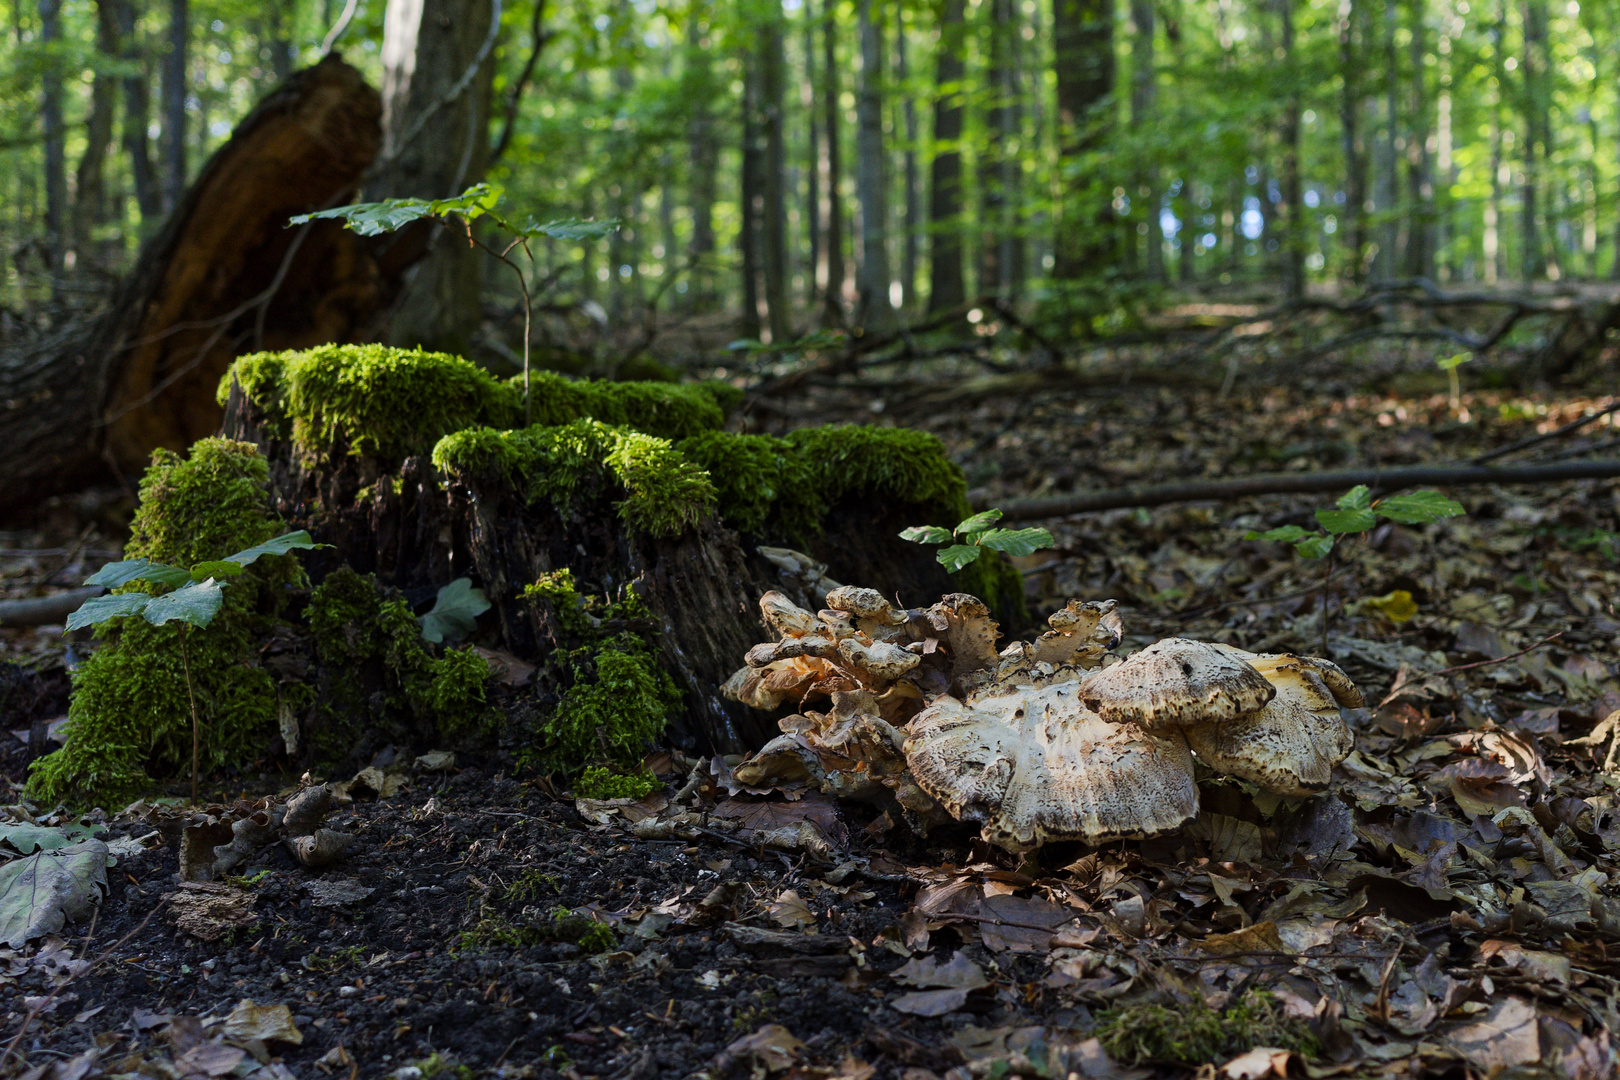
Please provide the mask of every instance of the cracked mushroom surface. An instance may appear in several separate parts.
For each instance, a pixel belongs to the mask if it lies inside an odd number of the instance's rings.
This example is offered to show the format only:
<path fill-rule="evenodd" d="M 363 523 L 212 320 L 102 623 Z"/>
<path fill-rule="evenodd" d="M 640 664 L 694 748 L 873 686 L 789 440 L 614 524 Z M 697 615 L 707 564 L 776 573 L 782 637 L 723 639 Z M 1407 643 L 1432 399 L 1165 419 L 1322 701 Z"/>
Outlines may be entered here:
<path fill-rule="evenodd" d="M 1106 722 L 1080 700 L 1078 672 L 1058 670 L 1046 685 L 998 680 L 963 701 L 950 696 L 940 697 L 909 723 L 905 745 L 906 758 L 916 783 L 958 819 L 981 823 L 983 839 L 1012 852 L 1024 852 L 1056 840 L 1078 840 L 1091 844 L 1157 835 L 1179 827 L 1198 813 L 1198 799 L 1190 750 L 1179 730 L 1155 735 L 1135 725 Z"/>
<path fill-rule="evenodd" d="M 1253 654 L 1225 647 L 1256 670 L 1275 688 L 1275 696 L 1262 709 L 1227 721 L 1193 725 L 1184 729 L 1189 744 L 1200 759 L 1218 771 L 1247 780 L 1270 792 L 1288 797 L 1305 797 L 1327 789 L 1334 767 L 1353 750 L 1353 736 L 1341 716 L 1341 707 L 1358 708 L 1364 704 L 1362 695 L 1345 673 L 1330 661 L 1287 654 Z"/>
<path fill-rule="evenodd" d="M 1083 690 L 1085 705 L 1112 723 L 1134 723 L 1151 732 L 1227 720 L 1259 710 L 1276 694 L 1272 683 L 1243 658 L 1243 652 L 1222 644 L 1168 637 L 1085 679 Z"/>

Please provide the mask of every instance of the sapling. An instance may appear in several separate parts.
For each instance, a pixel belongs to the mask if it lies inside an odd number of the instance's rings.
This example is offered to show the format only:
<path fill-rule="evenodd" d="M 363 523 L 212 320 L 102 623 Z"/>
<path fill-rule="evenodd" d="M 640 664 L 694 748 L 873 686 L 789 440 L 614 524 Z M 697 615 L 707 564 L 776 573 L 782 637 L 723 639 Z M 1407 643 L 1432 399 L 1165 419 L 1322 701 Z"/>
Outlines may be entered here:
<path fill-rule="evenodd" d="M 1441 358 L 1436 361 L 1437 366 L 1447 372 L 1449 380 L 1449 406 L 1453 413 L 1460 412 L 1460 379 L 1458 368 L 1463 364 L 1471 361 L 1474 357 L 1468 353 L 1459 353 L 1450 356 Z"/>
<path fill-rule="evenodd" d="M 949 571 L 954 572 L 978 559 L 986 548 L 1010 555 L 1025 555 L 1053 546 L 1054 539 L 1046 528 L 1004 529 L 992 527 L 1004 514 L 1000 509 L 990 509 L 969 517 L 950 530 L 935 526 L 916 526 L 905 529 L 899 534 L 902 539 L 919 543 L 946 544 L 936 554 L 937 560 Z"/>
<path fill-rule="evenodd" d="M 1308 530 L 1296 525 L 1281 526 L 1263 532 L 1251 530 L 1243 538 L 1291 543 L 1302 557 L 1327 560 L 1321 593 L 1322 617 L 1322 651 L 1327 653 L 1327 583 L 1333 571 L 1333 555 L 1339 537 L 1367 533 L 1381 518 L 1403 524 L 1423 524 L 1464 514 L 1465 510 L 1460 504 L 1429 489 L 1374 500 L 1367 485 L 1358 485 L 1336 500 L 1334 509 L 1319 508 L 1314 512 L 1321 529 Z"/>
<path fill-rule="evenodd" d="M 540 224 L 531 219 L 520 227 L 496 211 L 504 192 L 499 186 L 479 182 L 456 197 L 434 200 L 399 198 L 339 207 L 291 217 L 289 225 L 303 224 L 316 219 L 341 220 L 346 228 L 367 237 L 392 232 L 417 221 L 430 220 L 448 228 L 458 221 L 470 246 L 479 247 L 512 270 L 517 278 L 524 305 L 523 361 L 525 424 L 530 420 L 530 339 L 532 316 L 532 300 L 528 276 L 510 256 L 515 249 L 521 248 L 532 266 L 536 262 L 528 242 L 539 235 L 564 240 L 595 240 L 619 229 L 617 220 L 593 221 L 569 219 Z M 478 238 L 472 224 L 482 218 L 496 225 L 512 238 L 501 246 L 494 246 Z"/>
<path fill-rule="evenodd" d="M 207 628 L 223 604 L 225 583 L 261 557 L 326 546 L 314 543 L 307 531 L 298 530 L 217 560 L 206 560 L 186 569 L 143 558 L 109 563 L 85 580 L 85 584 L 114 588 L 144 580 L 171 591 L 156 595 L 143 592 L 129 592 L 90 598 L 65 621 L 68 630 L 101 625 L 115 618 L 141 616 L 154 626 L 179 621 L 179 644 L 192 718 L 192 759 L 191 796 L 197 798 L 200 752 L 200 723 L 187 649 L 187 634 L 190 627 Z"/>

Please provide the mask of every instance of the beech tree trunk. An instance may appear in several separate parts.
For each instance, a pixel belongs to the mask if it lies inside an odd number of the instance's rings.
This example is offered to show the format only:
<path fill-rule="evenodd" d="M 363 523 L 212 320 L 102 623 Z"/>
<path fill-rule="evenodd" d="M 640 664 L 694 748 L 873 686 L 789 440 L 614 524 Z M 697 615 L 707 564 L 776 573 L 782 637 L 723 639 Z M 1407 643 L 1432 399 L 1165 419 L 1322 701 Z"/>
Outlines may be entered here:
<path fill-rule="evenodd" d="M 0 353 L 0 504 L 0 512 L 18 511 L 40 496 L 70 490 L 83 483 L 138 475 L 155 447 L 182 449 L 218 428 L 221 416 L 214 389 L 231 360 L 245 352 L 372 339 L 378 315 L 397 293 L 402 266 L 368 242 L 328 221 L 288 230 L 288 217 L 332 204 L 351 192 L 380 145 L 380 100 L 356 70 L 334 57 L 297 74 L 259 105 L 205 166 L 159 234 L 149 242 L 103 316 Z"/>

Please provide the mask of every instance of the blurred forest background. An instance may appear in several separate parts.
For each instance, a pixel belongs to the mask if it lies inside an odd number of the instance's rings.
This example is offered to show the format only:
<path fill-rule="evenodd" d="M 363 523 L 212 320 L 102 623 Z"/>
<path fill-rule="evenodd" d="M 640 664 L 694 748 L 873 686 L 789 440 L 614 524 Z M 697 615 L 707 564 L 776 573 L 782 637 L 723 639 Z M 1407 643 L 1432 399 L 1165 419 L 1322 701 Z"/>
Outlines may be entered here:
<path fill-rule="evenodd" d="M 1263 287 L 1280 300 L 1351 294 L 1370 283 L 1409 279 L 1516 290 L 1620 278 L 1620 4 L 1573 0 L 620 0 L 264 0 L 14 0 L 4 13 L 0 191 L 0 342 L 15 341 L 95 310 L 240 119 L 291 73 L 335 49 L 383 94 L 384 149 L 415 139 L 426 164 L 379 187 L 374 170 L 347 195 L 445 197 L 483 179 L 504 187 L 508 213 L 538 218 L 617 218 L 623 227 L 608 239 L 538 244 L 532 271 L 554 336 L 575 329 L 702 325 L 728 336 L 782 344 L 825 329 L 886 329 L 940 315 L 958 318 L 986 297 L 1041 317 L 1043 332 L 1069 339 L 1106 337 L 1167 298 Z M 454 263 L 438 309 L 399 309 L 385 336 L 461 352 L 499 366 L 515 357 L 516 292 L 494 264 L 438 246 L 434 258 Z M 401 87 L 427 72 L 416 37 L 430 23 L 454 39 L 435 85 L 431 132 L 402 130 Z"/>

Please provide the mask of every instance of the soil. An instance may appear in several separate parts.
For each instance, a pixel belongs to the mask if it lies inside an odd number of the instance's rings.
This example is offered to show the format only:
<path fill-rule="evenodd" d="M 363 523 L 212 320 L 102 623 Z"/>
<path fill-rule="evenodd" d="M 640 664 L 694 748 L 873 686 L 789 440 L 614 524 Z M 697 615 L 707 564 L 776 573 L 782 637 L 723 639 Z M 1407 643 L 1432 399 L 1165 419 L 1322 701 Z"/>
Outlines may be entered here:
<path fill-rule="evenodd" d="M 251 909 L 252 921 L 206 941 L 173 925 L 181 826 L 288 788 L 271 775 L 233 782 L 242 794 L 194 809 L 169 799 L 106 816 L 106 840 L 127 839 L 94 922 L 65 929 L 66 950 L 95 963 L 78 976 L 13 955 L 0 971 L 0 1030 L 17 1036 L 4 1075 L 204 1075 L 331 1076 L 741 1077 L 960 1078 L 1008 1073 L 1128 1077 L 1189 1075 L 1193 1061 L 1111 1062 L 1091 1040 L 1106 1010 L 1143 996 L 1224 1007 L 1258 986 L 1312 1009 L 1318 1071 L 1442 1075 L 1483 1067 L 1465 1040 L 1466 1024 L 1499 1020 L 1500 1000 L 1541 1002 L 1538 1053 L 1560 1055 L 1565 1075 L 1608 1075 L 1616 965 L 1603 950 L 1620 925 L 1601 914 L 1620 845 L 1592 751 L 1570 745 L 1617 707 L 1614 597 L 1616 501 L 1613 483 L 1451 493 L 1470 505 L 1469 532 L 1388 530 L 1343 563 L 1329 590 L 1345 640 L 1380 642 L 1449 664 L 1489 661 L 1435 693 L 1352 715 L 1360 754 L 1333 793 L 1282 811 L 1229 784 L 1205 783 L 1205 815 L 1178 836 L 1093 850 L 1056 844 L 1034 866 L 986 847 L 966 828 L 917 833 L 901 815 L 863 804 L 727 793 L 728 764 L 655 754 L 666 788 L 639 804 L 578 804 L 548 778 L 514 774 L 509 761 L 463 761 L 447 773 L 406 771 L 404 788 L 384 799 L 360 794 L 325 823 L 355 838 L 335 866 L 313 872 L 271 843 L 224 885 Z M 901 417 L 942 433 L 988 499 L 1204 472 L 1462 457 L 1580 416 L 1593 402 L 1505 393 L 1465 398 L 1474 420 L 1461 420 L 1442 397 L 1238 393 L 1231 401 L 1149 387 L 957 401 Z M 1119 598 L 1132 648 L 1163 634 L 1207 635 L 1246 646 L 1316 651 L 1322 567 L 1242 537 L 1247 529 L 1310 520 L 1310 500 L 1268 498 L 1051 522 L 1059 548 L 1023 567 L 1037 617 L 1071 596 Z M 1498 780 L 1552 807 L 1560 794 L 1590 801 L 1557 838 L 1577 866 L 1599 871 L 1589 921 L 1560 925 L 1533 887 L 1570 876 L 1544 848 L 1452 799 L 1491 799 Z M 1471 788 L 1432 779 L 1448 748 L 1484 762 L 1479 736 L 1523 731 L 1552 782 L 1488 772 Z M 286 1005 L 301 1042 L 226 1035 L 217 1023 L 245 1001 Z M 817 823 L 832 849 L 770 847 L 725 807 Z M 795 425 L 872 409 L 878 390 L 819 387 L 785 410 Z M 1400 681 L 1367 649 L 1340 658 L 1376 704 Z M 1565 983 L 1502 963 L 1502 938 L 1563 962 Z M 1474 900 L 1477 883 L 1505 882 L 1526 898 L 1498 923 Z M 1314 945 L 1257 932 L 1302 911 L 1326 928 Z M 61 656 L 48 637 L 7 630 L 3 658 Z M 1397 624 L 1364 602 L 1401 589 L 1424 614 Z M 60 676 L 37 686 L 23 726 L 60 708 Z M 1460 622 L 1448 604 L 1478 592 L 1496 616 Z M 29 753 L 13 738 L 0 755 L 15 786 Z M 696 825 L 652 828 L 683 809 L 711 814 Z M 1551 656 L 1540 666 L 1504 655 L 1521 645 Z M 926 972 L 960 959 L 966 978 Z"/>

